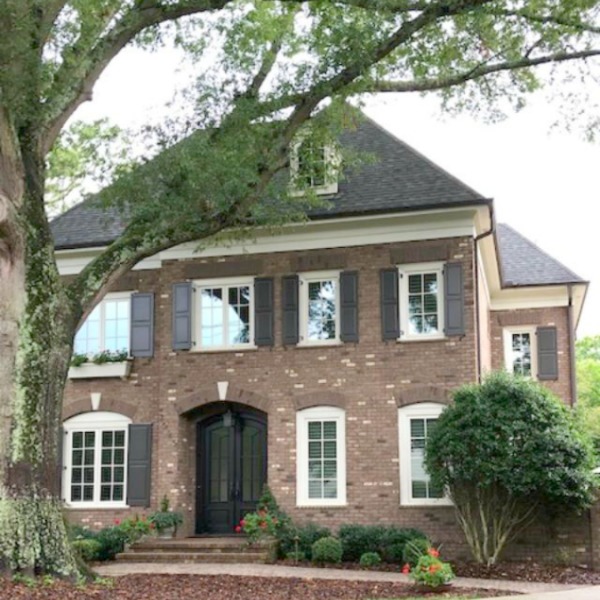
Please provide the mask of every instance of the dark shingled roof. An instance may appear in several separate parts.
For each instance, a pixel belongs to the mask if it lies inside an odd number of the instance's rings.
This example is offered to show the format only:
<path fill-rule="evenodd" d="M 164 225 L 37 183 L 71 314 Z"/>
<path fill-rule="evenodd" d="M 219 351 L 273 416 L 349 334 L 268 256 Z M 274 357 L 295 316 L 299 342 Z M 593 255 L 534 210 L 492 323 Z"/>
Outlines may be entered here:
<path fill-rule="evenodd" d="M 512 287 L 538 285 L 551 285 L 573 283 L 586 283 L 583 279 L 541 249 L 535 244 L 506 224 L 497 224 L 496 234 L 503 285 L 507 287 Z"/>
<path fill-rule="evenodd" d="M 340 142 L 357 150 L 375 156 L 375 163 L 364 164 L 353 172 L 346 173 L 345 179 L 339 183 L 339 192 L 330 198 L 331 207 L 315 210 L 309 215 L 314 219 L 318 219 L 374 213 L 437 208 L 484 203 L 486 199 L 370 120 L 366 117 L 355 130 L 344 132 Z M 52 228 L 56 249 L 103 246 L 115 239 L 126 226 L 123 217 L 114 209 L 103 209 L 91 197 L 52 221 Z"/>

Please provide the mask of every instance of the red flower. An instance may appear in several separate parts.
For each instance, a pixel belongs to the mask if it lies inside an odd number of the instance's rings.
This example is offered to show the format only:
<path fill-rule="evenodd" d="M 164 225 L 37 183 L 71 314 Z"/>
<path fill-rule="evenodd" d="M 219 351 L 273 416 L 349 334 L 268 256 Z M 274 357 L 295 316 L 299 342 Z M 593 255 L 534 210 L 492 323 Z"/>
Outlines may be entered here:
<path fill-rule="evenodd" d="M 432 573 L 432 574 L 436 572 L 440 569 L 440 565 L 438 564 L 433 564 L 429 566 L 429 572 Z"/>
<path fill-rule="evenodd" d="M 439 552 L 437 549 L 433 548 L 429 548 L 428 551 L 429 556 L 436 558 L 438 558 L 440 553 Z"/>
<path fill-rule="evenodd" d="M 242 531 L 242 527 L 239 525 L 235 527 L 235 533 L 241 533 Z"/>
<path fill-rule="evenodd" d="M 155 529 L 155 523 L 151 522 L 150 525 L 150 529 Z"/>
<path fill-rule="evenodd" d="M 246 522 L 243 518 L 240 522 L 240 526 L 243 527 L 245 527 L 246 523 Z"/>
<path fill-rule="evenodd" d="M 264 529 L 268 526 L 267 525 L 266 521 L 261 521 L 259 526 L 263 529 Z"/>
<path fill-rule="evenodd" d="M 121 522 L 120 519 L 115 519 L 114 522 L 114 524 L 118 526 L 118 524 L 119 526 Z"/>
<path fill-rule="evenodd" d="M 404 574 L 409 574 L 410 572 L 410 565 L 407 563 L 403 565 L 401 572 Z"/>

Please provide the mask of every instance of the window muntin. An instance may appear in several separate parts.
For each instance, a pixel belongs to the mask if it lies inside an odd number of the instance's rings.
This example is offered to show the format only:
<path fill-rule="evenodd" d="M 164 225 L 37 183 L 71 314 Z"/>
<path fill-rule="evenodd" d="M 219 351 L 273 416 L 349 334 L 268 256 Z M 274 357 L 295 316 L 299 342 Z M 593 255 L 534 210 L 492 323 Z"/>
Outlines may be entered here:
<path fill-rule="evenodd" d="M 64 423 L 65 437 L 65 475 L 63 479 L 63 495 L 68 505 L 76 507 L 121 507 L 126 505 L 126 484 L 127 472 L 126 463 L 129 419 L 116 413 L 104 412 L 95 412 L 76 416 Z"/>
<path fill-rule="evenodd" d="M 85 354 L 92 356 L 103 351 L 117 352 L 124 351 L 129 351 L 130 337 L 130 293 L 108 294 L 93 310 L 77 332 L 74 342 L 74 353 Z"/>
<path fill-rule="evenodd" d="M 298 149 L 298 165 L 296 177 L 297 182 L 300 186 L 310 188 L 321 187 L 326 184 L 327 176 L 327 153 L 324 145 L 315 143 L 314 141 L 309 139 L 301 143 Z"/>
<path fill-rule="evenodd" d="M 535 345 L 536 341 L 535 332 L 535 328 L 521 327 L 519 328 L 509 328 L 504 330 L 505 369 L 510 373 L 527 377 L 537 377 L 536 350 Z"/>
<path fill-rule="evenodd" d="M 402 408 L 398 411 L 399 417 L 400 480 L 401 505 L 446 505 L 451 503 L 441 490 L 437 489 L 431 484 L 431 479 L 424 467 L 425 449 L 427 439 L 445 405 L 434 403 L 421 403 Z"/>
<path fill-rule="evenodd" d="M 444 329 L 443 268 L 443 263 L 420 264 L 408 265 L 399 267 L 400 307 L 400 317 L 401 339 L 442 338 Z"/>
<path fill-rule="evenodd" d="M 297 502 L 299 506 L 311 506 L 346 505 L 345 427 L 345 410 L 334 407 L 316 407 L 297 412 Z"/>
<path fill-rule="evenodd" d="M 205 350 L 244 347 L 250 347 L 253 343 L 253 286 L 251 281 L 221 281 L 211 282 L 200 281 L 196 283 L 196 290 L 198 298 L 196 323 L 197 325 L 196 344 L 197 349 Z"/>
<path fill-rule="evenodd" d="M 335 343 L 339 341 L 339 273 L 319 273 L 300 275 L 300 323 L 301 329 L 300 342 L 304 344 L 322 344 Z"/>

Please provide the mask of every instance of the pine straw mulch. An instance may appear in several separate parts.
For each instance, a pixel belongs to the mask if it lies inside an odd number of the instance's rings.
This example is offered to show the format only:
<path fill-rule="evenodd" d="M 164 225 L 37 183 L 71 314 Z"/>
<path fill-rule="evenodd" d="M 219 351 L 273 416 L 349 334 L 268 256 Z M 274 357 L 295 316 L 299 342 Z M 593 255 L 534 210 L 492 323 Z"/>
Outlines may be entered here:
<path fill-rule="evenodd" d="M 46 585 L 40 581 L 35 587 L 0 578 L 0 598 L 15 600 L 180 600 L 300 600 L 352 600 L 413 598 L 416 594 L 413 587 L 405 584 L 349 581 L 225 576 L 176 575 L 130 575 L 110 579 L 111 585 L 90 584 L 84 587 L 56 581 Z M 466 598 L 484 598 L 506 595 L 506 593 L 457 588 L 452 590 L 452 594 L 417 594 L 421 597 L 452 598 L 462 594 Z"/>

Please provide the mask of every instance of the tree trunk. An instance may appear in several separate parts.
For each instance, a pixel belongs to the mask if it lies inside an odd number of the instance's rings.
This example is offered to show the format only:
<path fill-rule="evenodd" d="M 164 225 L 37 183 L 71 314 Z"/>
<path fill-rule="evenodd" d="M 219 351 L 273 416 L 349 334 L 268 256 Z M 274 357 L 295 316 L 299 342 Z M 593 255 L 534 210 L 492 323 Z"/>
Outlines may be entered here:
<path fill-rule="evenodd" d="M 10 156 L 6 145 L 0 148 L 0 568 L 6 572 L 47 573 L 68 577 L 78 574 L 77 564 L 68 539 L 60 497 L 58 460 L 59 428 L 63 393 L 71 350 L 74 325 L 69 302 L 59 279 L 52 240 L 43 202 L 44 163 L 36 141 L 32 140 Z"/>

